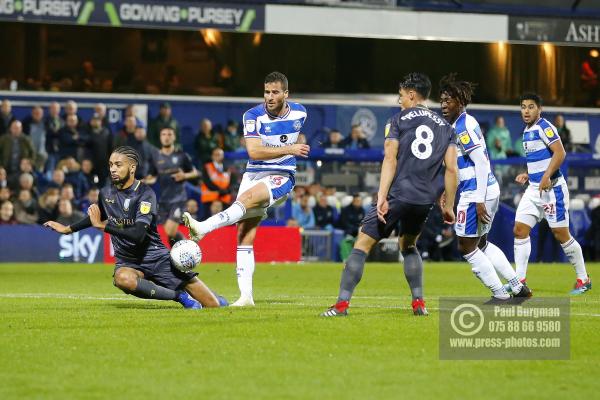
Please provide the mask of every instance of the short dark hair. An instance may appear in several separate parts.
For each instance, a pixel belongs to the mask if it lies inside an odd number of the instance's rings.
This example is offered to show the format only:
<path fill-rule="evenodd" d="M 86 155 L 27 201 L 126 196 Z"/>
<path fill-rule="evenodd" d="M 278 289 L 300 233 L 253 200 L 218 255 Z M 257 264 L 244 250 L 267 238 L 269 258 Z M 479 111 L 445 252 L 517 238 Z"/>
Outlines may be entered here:
<path fill-rule="evenodd" d="M 519 103 L 521 103 L 525 100 L 531 100 L 535 102 L 538 107 L 542 107 L 542 99 L 538 94 L 531 92 L 529 93 L 524 93 L 520 98 L 520 99 Z"/>
<path fill-rule="evenodd" d="M 403 77 L 399 84 L 400 89 L 410 90 L 414 90 L 425 99 L 428 99 L 431 91 L 431 82 L 428 76 L 423 73 L 417 72 L 413 72 L 408 74 Z"/>
<path fill-rule="evenodd" d="M 441 78 L 440 83 L 440 94 L 445 93 L 452 98 L 456 99 L 462 106 L 466 106 L 471 103 L 474 92 L 475 84 L 467 81 L 461 81 L 457 80 L 457 73 L 451 73 Z"/>
<path fill-rule="evenodd" d="M 264 84 L 268 84 L 266 83 L 282 82 L 281 83 L 283 90 L 288 90 L 288 80 L 286 76 L 284 74 L 277 71 L 276 71 L 269 73 L 265 78 Z"/>

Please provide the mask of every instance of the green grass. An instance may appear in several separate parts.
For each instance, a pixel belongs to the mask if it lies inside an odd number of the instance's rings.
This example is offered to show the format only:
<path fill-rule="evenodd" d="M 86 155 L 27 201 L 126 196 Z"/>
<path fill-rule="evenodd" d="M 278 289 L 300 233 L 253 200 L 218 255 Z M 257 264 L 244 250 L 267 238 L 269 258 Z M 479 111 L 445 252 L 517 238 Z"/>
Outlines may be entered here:
<path fill-rule="evenodd" d="M 334 301 L 339 283 L 341 264 L 259 265 L 255 275 L 256 308 L 185 311 L 177 303 L 139 300 L 124 295 L 111 285 L 112 266 L 100 265 L 58 264 L 0 264 L 0 399 L 115 399 L 119 398 L 262 399 L 389 399 L 407 398 L 444 399 L 569 398 L 575 394 L 586 399 L 599 398 L 597 378 L 600 374 L 600 288 L 572 300 L 571 337 L 571 360 L 558 361 L 439 361 L 437 300 L 439 296 L 489 296 L 464 263 L 426 264 L 426 298 L 431 314 L 428 318 L 415 318 L 409 310 L 410 300 L 401 265 L 369 264 L 356 294 L 349 318 L 323 319 L 316 316 Z M 574 273 L 568 264 L 531 265 L 528 278 L 536 296 L 564 296 L 574 282 Z M 233 265 L 202 265 L 201 277 L 210 287 L 235 301 L 237 288 Z M 600 264 L 588 265 L 591 275 L 600 277 Z"/>

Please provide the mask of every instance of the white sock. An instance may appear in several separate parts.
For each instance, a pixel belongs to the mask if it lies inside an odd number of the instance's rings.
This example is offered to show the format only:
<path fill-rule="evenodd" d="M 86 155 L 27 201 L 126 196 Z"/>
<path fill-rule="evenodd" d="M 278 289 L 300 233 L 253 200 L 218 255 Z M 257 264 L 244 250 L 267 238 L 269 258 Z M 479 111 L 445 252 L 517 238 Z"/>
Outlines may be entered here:
<path fill-rule="evenodd" d="M 512 289 L 513 293 L 518 293 L 522 289 L 522 285 L 517 276 L 515 271 L 508 260 L 503 251 L 492 243 L 488 241 L 484 249 L 484 253 L 492 263 L 495 269 L 500 276 L 508 282 Z"/>
<path fill-rule="evenodd" d="M 579 243 L 573 238 L 565 243 L 562 243 L 561 245 L 567 257 L 573 266 L 575 270 L 577 278 L 583 281 L 583 282 L 587 281 L 588 277 L 583 256 L 581 247 Z"/>
<path fill-rule="evenodd" d="M 246 210 L 244 206 L 240 202 L 236 201 L 228 208 L 212 216 L 204 221 L 200 222 L 200 229 L 202 234 L 206 234 L 215 230 L 222 227 L 232 225 L 236 223 L 246 214 Z"/>
<path fill-rule="evenodd" d="M 484 285 L 490 289 L 495 297 L 503 299 L 506 299 L 510 297 L 506 290 L 504 288 L 500 279 L 496 273 L 493 265 L 489 258 L 478 248 L 476 250 L 464 256 L 465 260 L 471 265 L 473 272 L 477 278 L 481 280 Z"/>
<path fill-rule="evenodd" d="M 519 239 L 515 238 L 514 243 L 514 253 L 516 268 L 516 274 L 520 281 L 526 278 L 528 263 L 531 251 L 531 245 L 530 238 L 528 237 L 524 239 Z"/>
<path fill-rule="evenodd" d="M 236 270 L 237 274 L 238 286 L 242 297 L 253 298 L 253 289 L 252 280 L 255 267 L 255 263 L 253 247 L 252 245 L 247 246 L 239 245 L 237 248 L 237 254 L 236 258 L 237 266 Z"/>

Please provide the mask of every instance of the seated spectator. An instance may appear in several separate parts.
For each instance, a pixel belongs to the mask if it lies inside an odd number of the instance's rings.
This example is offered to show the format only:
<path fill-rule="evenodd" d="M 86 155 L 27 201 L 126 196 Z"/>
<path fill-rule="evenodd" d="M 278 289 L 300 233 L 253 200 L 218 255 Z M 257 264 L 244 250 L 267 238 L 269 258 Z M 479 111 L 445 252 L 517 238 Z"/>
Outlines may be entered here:
<path fill-rule="evenodd" d="M 34 106 L 30 115 L 23 120 L 23 132 L 31 139 L 36 157 L 36 169 L 40 171 L 44 169 L 45 164 L 48 157 L 47 151 L 46 140 L 47 135 L 46 130 L 46 126 L 44 120 L 44 113 L 43 108 L 39 106 Z"/>
<path fill-rule="evenodd" d="M 12 105 L 9 99 L 3 99 L 0 105 L 0 135 L 7 133 L 12 122 L 16 119 L 12 113 Z"/>
<path fill-rule="evenodd" d="M 20 174 L 27 173 L 32 175 L 34 179 L 33 185 L 37 188 L 41 186 L 45 186 L 47 183 L 45 176 L 43 173 L 34 169 L 31 159 L 27 158 L 22 158 L 20 164 Z"/>
<path fill-rule="evenodd" d="M 65 182 L 70 183 L 74 189 L 75 198 L 80 199 L 86 195 L 88 191 L 91 186 L 88 181 L 86 177 L 81 170 L 80 164 L 72 157 L 68 157 L 60 161 L 57 167 L 65 172 Z"/>
<path fill-rule="evenodd" d="M 128 146 L 133 139 L 135 134 L 135 131 L 138 125 L 136 117 L 132 115 L 125 118 L 123 126 L 119 133 L 115 136 L 114 141 L 114 148 L 122 146 Z"/>
<path fill-rule="evenodd" d="M 110 125 L 107 114 L 107 108 L 105 104 L 103 103 L 97 103 L 94 107 L 94 115 L 91 119 L 97 118 L 100 122 L 100 127 L 105 128 L 110 132 L 108 133 L 112 133 L 110 129 Z"/>
<path fill-rule="evenodd" d="M 94 169 L 92 161 L 89 159 L 83 159 L 81 163 L 81 172 L 86 181 L 89 189 L 93 186 L 100 186 L 99 184 L 100 180 L 98 175 L 94 174 Z"/>
<path fill-rule="evenodd" d="M 491 160 L 500 159 L 506 159 L 508 156 L 513 154 L 512 141 L 510 131 L 506 128 L 504 118 L 501 116 L 497 116 L 495 120 L 495 126 L 486 133 L 486 144 Z"/>
<path fill-rule="evenodd" d="M 39 193 L 35 186 L 34 185 L 34 179 L 32 175 L 28 173 L 22 173 L 19 178 L 19 185 L 18 190 L 21 191 L 26 190 L 24 191 L 29 191 L 35 200 L 39 197 Z"/>
<path fill-rule="evenodd" d="M 229 119 L 225 132 L 221 135 L 223 135 L 223 150 L 227 152 L 233 152 L 238 151 L 241 147 L 240 140 L 241 136 L 238 130 L 238 123 L 235 121 Z"/>
<path fill-rule="evenodd" d="M 207 118 L 203 118 L 200 124 L 200 129 L 196 137 L 195 142 L 195 148 L 199 159 L 202 164 L 210 162 L 212 153 L 213 150 L 218 147 L 217 141 L 212 129 L 212 122 Z"/>
<path fill-rule="evenodd" d="M 81 159 L 83 156 L 89 143 L 88 135 L 79 125 L 79 121 L 77 115 L 72 114 L 66 116 L 66 125 L 58 132 L 59 140 L 59 159 L 63 159 L 68 157 L 72 157 L 76 159 Z"/>
<path fill-rule="evenodd" d="M 350 135 L 341 142 L 344 148 L 351 149 L 370 149 L 370 145 L 361 127 L 358 123 L 352 126 Z"/>
<path fill-rule="evenodd" d="M 161 130 L 165 128 L 171 128 L 175 132 L 176 146 L 180 144 L 180 127 L 178 121 L 173 118 L 171 106 L 168 102 L 160 103 L 159 113 L 156 117 L 150 121 L 148 129 L 148 139 L 149 143 L 158 148 L 161 148 L 160 135 Z"/>
<path fill-rule="evenodd" d="M 188 199 L 186 203 L 186 207 L 187 211 L 194 219 L 199 219 L 198 215 L 199 207 L 198 202 L 194 199 Z"/>
<path fill-rule="evenodd" d="M 333 208 L 328 204 L 328 200 L 326 195 L 322 194 L 318 197 L 318 201 L 313 210 L 315 218 L 315 226 L 321 228 L 321 229 L 332 230 L 335 222 L 334 219 L 335 213 Z"/>
<path fill-rule="evenodd" d="M 364 207 L 363 209 L 362 204 L 362 197 L 358 194 L 354 194 L 353 197 L 352 203 L 342 209 L 340 216 L 338 220 L 338 224 L 339 228 L 343 230 L 346 236 L 349 236 L 353 238 L 357 236 L 360 223 L 363 219 L 365 215 Z"/>
<path fill-rule="evenodd" d="M 56 220 L 58 212 L 57 207 L 59 199 L 59 189 L 51 187 L 44 193 L 40 197 L 38 201 L 38 212 L 39 216 L 38 223 L 42 224 L 50 220 Z"/>
<path fill-rule="evenodd" d="M 0 225 L 11 225 L 18 224 L 14 216 L 14 207 L 11 201 L 4 201 L 0 206 Z"/>
<path fill-rule="evenodd" d="M 69 183 L 65 183 L 60 189 L 60 200 L 69 200 L 73 206 L 74 207 L 76 207 L 77 203 L 76 205 L 78 199 L 75 197 L 73 185 Z"/>
<path fill-rule="evenodd" d="M 83 118 L 80 117 L 77 112 L 78 112 L 78 105 L 74 100 L 70 100 L 66 102 L 64 110 L 64 114 L 63 119 L 68 122 L 69 121 L 67 121 L 70 116 L 75 116 L 76 126 L 78 130 L 83 129 L 85 128 L 85 124 Z"/>
<path fill-rule="evenodd" d="M 219 201 L 216 201 L 212 202 L 209 209 L 210 213 L 210 216 L 216 215 L 217 214 L 222 211 L 223 211 L 224 207 L 223 203 Z"/>
<path fill-rule="evenodd" d="M 90 121 L 88 130 L 89 132 L 90 149 L 94 150 L 87 155 L 93 166 L 93 175 L 98 176 L 98 181 L 96 184 L 102 187 L 105 183 L 109 174 L 108 161 L 113 148 L 113 136 L 109 129 L 102 125 L 102 121 L 99 114 L 94 114 Z"/>
<path fill-rule="evenodd" d="M 48 187 L 53 187 L 59 189 L 62 187 L 65 182 L 65 172 L 61 169 L 55 169 L 52 173 L 51 181 L 49 182 Z"/>
<path fill-rule="evenodd" d="M 8 179 L 6 170 L 4 167 L 0 166 L 0 188 L 7 187 L 8 185 Z"/>
<path fill-rule="evenodd" d="M 554 120 L 554 124 L 557 129 L 560 138 L 562 142 L 566 152 L 571 152 L 575 151 L 573 143 L 572 143 L 570 130 L 566 126 L 564 116 L 561 114 L 557 114 Z"/>
<path fill-rule="evenodd" d="M 206 210 L 210 209 L 210 204 L 215 201 L 219 201 L 228 205 L 230 204 L 232 200 L 230 183 L 231 184 L 230 174 L 225 172 L 223 163 L 224 159 L 224 154 L 223 150 L 219 148 L 213 149 L 211 157 L 213 161 L 204 163 L 202 173 L 201 196 L 201 200 Z"/>
<path fill-rule="evenodd" d="M 81 212 L 77 210 L 74 210 L 72 203 L 68 200 L 63 198 L 58 201 L 58 216 L 56 221 L 66 226 L 71 225 L 83 219 L 85 215 Z"/>
<path fill-rule="evenodd" d="M 15 218 L 19 224 L 33 224 L 37 223 L 39 217 L 37 207 L 37 202 L 33 197 L 31 191 L 27 190 L 20 190 L 17 200 L 14 205 L 14 210 Z"/>
<path fill-rule="evenodd" d="M 329 133 L 328 139 L 323 142 L 321 146 L 323 148 L 344 148 L 343 137 L 340 131 L 336 129 L 332 129 Z"/>
<path fill-rule="evenodd" d="M 46 168 L 47 171 L 53 171 L 59 160 L 59 146 L 60 148 L 59 134 L 60 130 L 64 127 L 65 123 L 60 114 L 61 109 L 60 104 L 56 102 L 52 102 L 48 109 L 48 114 L 44 119 L 47 137 L 46 138 L 46 147 L 48 158 Z"/>
<path fill-rule="evenodd" d="M 96 187 L 91 187 L 88 192 L 86 196 L 80 201 L 79 205 L 79 209 L 85 214 L 87 214 L 87 211 L 90 205 L 94 204 L 98 204 L 99 198 L 99 189 Z"/>
<path fill-rule="evenodd" d="M 309 204 L 310 195 L 304 193 L 300 198 L 299 203 L 292 205 L 292 215 L 293 219 L 297 221 L 299 226 L 305 229 L 310 229 L 315 227 L 315 216 Z"/>
<path fill-rule="evenodd" d="M 23 135 L 21 121 L 15 120 L 9 125 L 9 135 L 0 135 L 0 166 L 5 168 L 9 176 L 15 174 L 19 174 L 20 160 L 23 158 L 35 159 L 35 152 L 32 143 L 28 137 Z"/>

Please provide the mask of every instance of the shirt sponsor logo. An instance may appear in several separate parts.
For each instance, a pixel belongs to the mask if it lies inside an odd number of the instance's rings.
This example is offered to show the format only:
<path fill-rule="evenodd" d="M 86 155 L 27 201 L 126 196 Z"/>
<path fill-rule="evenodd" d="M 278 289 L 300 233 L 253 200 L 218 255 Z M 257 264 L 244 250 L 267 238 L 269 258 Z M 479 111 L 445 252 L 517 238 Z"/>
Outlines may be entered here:
<path fill-rule="evenodd" d="M 142 201 L 140 204 L 140 212 L 143 214 L 147 214 L 150 212 L 151 208 L 151 203 L 149 202 Z"/>
<path fill-rule="evenodd" d="M 281 135 L 280 137 L 280 141 L 283 143 L 287 142 L 288 138 L 287 135 Z"/>

